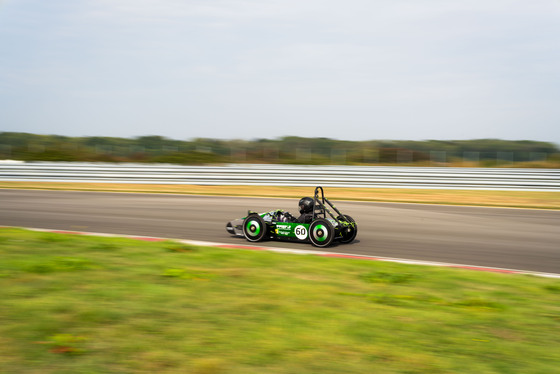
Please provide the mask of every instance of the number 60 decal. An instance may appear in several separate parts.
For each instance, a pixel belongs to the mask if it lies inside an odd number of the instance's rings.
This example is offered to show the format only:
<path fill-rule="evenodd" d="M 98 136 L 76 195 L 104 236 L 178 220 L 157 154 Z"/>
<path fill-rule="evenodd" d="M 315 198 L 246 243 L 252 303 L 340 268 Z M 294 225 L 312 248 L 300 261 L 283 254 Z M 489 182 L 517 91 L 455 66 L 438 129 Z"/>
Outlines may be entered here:
<path fill-rule="evenodd" d="M 306 227 L 302 225 L 299 225 L 295 227 L 294 232 L 297 238 L 301 240 L 303 240 L 307 238 L 307 231 Z"/>

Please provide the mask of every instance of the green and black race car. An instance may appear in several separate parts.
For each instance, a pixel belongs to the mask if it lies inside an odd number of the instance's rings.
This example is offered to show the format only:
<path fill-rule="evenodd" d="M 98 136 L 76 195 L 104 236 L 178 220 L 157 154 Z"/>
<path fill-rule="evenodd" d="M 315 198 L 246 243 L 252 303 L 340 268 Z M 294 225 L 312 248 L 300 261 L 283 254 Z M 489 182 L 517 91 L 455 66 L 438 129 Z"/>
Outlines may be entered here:
<path fill-rule="evenodd" d="M 352 217 L 342 214 L 329 200 L 324 197 L 323 187 L 315 187 L 314 198 L 307 197 L 300 200 L 300 218 L 295 218 L 289 213 L 279 209 L 263 213 L 249 211 L 246 217 L 233 220 L 227 223 L 226 229 L 230 234 L 244 237 L 251 242 L 256 242 L 269 239 L 274 239 L 303 242 L 310 242 L 317 247 L 327 247 L 336 241 L 342 243 L 351 243 L 357 236 L 357 224 Z M 331 207 L 337 215 L 332 213 L 327 206 Z"/>

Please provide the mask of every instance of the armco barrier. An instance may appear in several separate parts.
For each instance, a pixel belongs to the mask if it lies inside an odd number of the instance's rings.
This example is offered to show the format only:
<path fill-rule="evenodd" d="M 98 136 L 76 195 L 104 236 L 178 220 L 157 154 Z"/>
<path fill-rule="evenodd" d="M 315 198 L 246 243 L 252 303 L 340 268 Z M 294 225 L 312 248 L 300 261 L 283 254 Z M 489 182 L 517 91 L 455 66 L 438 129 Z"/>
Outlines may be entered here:
<path fill-rule="evenodd" d="M 116 183 L 177 184 L 213 185 L 269 185 L 302 186 L 361 187 L 456 189 L 474 189 L 560 191 L 560 169 L 476 168 L 428 167 L 344 166 L 247 165 L 243 164 L 216 166 L 182 166 L 166 164 L 133 164 L 34 162 L 26 163 L 0 162 L 0 181 L 103 182 Z"/>

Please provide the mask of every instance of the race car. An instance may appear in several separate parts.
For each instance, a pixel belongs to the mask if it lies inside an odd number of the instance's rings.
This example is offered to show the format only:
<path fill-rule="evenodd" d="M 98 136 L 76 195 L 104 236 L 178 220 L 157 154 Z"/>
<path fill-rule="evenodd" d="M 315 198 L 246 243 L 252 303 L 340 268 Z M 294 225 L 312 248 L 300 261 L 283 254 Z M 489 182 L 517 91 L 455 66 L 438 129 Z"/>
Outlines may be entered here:
<path fill-rule="evenodd" d="M 314 198 L 307 197 L 300 200 L 300 210 L 301 216 L 297 219 L 289 213 L 279 209 L 261 213 L 249 211 L 246 217 L 232 220 L 226 224 L 227 233 L 237 236 L 242 236 L 251 242 L 257 242 L 269 239 L 273 239 L 303 242 L 310 242 L 317 247 L 327 247 L 334 242 L 351 243 L 357 236 L 357 224 L 353 218 L 340 212 L 329 200 L 324 197 L 324 190 L 320 186 L 315 188 Z M 328 206 L 337 214 L 332 213 Z"/>

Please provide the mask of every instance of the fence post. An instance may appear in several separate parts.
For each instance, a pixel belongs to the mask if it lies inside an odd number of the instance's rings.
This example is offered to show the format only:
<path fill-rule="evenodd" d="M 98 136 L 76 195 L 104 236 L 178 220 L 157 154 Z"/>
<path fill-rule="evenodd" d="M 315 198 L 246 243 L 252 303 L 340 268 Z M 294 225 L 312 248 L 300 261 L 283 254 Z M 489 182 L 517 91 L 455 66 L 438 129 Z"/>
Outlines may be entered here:
<path fill-rule="evenodd" d="M 499 161 L 503 161 L 509 164 L 513 164 L 513 152 L 508 152 L 501 151 L 497 152 L 497 157 L 496 161 L 498 165 L 501 162 Z"/>
<path fill-rule="evenodd" d="M 446 151 L 430 151 L 430 158 L 432 163 L 441 164 L 441 163 L 445 164 L 446 162 Z"/>
<path fill-rule="evenodd" d="M 400 163 L 411 163 L 412 161 L 412 157 L 413 151 L 409 150 L 398 150 L 397 153 L 397 162 Z"/>
<path fill-rule="evenodd" d="M 466 163 L 466 161 L 474 162 L 477 164 L 479 164 L 480 160 L 480 152 L 474 151 L 467 151 L 463 153 L 463 163 Z"/>

